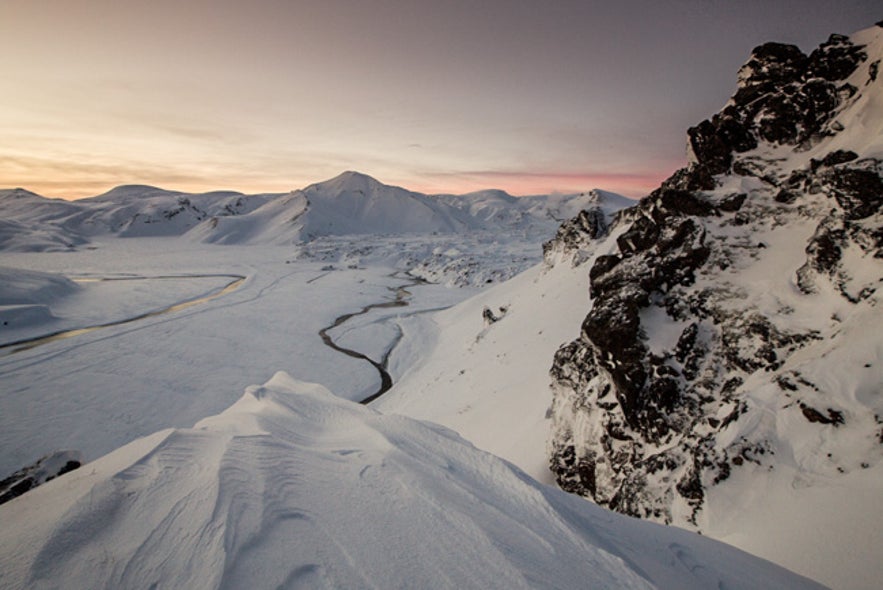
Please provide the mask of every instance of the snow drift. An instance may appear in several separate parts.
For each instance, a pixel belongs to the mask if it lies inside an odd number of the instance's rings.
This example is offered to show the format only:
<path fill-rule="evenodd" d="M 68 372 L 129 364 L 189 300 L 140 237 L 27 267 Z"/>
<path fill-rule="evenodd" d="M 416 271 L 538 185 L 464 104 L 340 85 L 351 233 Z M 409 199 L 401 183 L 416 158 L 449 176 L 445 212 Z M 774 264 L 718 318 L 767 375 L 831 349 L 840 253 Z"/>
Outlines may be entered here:
<path fill-rule="evenodd" d="M 0 584 L 7 588 L 217 588 L 268 587 L 599 588 L 820 588 L 817 584 L 732 548 L 693 534 L 612 514 L 552 488 L 539 485 L 511 465 L 478 450 L 444 428 L 398 416 L 387 416 L 336 397 L 320 386 L 298 382 L 280 372 L 264 386 L 252 388 L 223 414 L 202 420 L 191 429 L 165 430 L 134 442 L 74 472 L 62 476 L 0 507 Z"/>

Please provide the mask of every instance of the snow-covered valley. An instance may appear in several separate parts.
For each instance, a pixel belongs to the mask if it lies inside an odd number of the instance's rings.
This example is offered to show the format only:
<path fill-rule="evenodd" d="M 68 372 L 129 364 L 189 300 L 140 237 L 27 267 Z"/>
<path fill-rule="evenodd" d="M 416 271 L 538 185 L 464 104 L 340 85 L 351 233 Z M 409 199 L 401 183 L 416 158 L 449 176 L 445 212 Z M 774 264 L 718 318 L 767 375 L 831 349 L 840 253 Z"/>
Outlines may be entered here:
<path fill-rule="evenodd" d="M 81 283 L 79 290 L 47 305 L 53 316 L 11 330 L 6 342 L 56 332 L 59 327 L 74 328 L 140 315 L 212 291 L 229 282 L 229 278 L 191 278 L 195 274 L 241 275 L 247 278 L 234 292 L 183 310 L 109 327 L 17 352 L 18 346 L 0 349 L 4 395 L 0 412 L 3 454 L 0 469 L 7 473 L 57 448 L 75 448 L 93 459 L 136 438 L 169 426 L 188 426 L 229 406 L 248 385 L 264 382 L 279 369 L 321 383 L 346 399 L 360 400 L 377 389 L 377 372 L 368 364 L 325 348 L 318 333 L 338 316 L 372 303 L 395 299 L 392 290 L 409 281 L 393 276 L 395 269 L 380 266 L 357 269 L 329 270 L 326 264 L 310 262 L 287 263 L 290 249 L 274 247 L 237 248 L 190 245 L 173 240 L 143 238 L 110 242 L 97 249 L 74 253 L 29 255 L 4 255 L 4 262 L 59 275 L 66 269 L 83 269 L 71 276 L 149 276 L 180 274 L 181 279 Z M 387 317 L 447 306 L 470 294 L 471 290 L 428 285 L 411 289 L 421 295 L 406 309 L 378 310 L 364 319 L 362 344 L 367 354 L 382 354 L 396 336 L 379 332 L 372 323 Z M 361 332 L 345 325 L 349 332 L 338 337 L 346 344 Z"/>
<path fill-rule="evenodd" d="M 42 587 L 58 580 L 89 587 L 241 587 L 244 575 L 256 586 L 359 587 L 429 585 L 438 587 L 541 586 L 572 587 L 590 580 L 598 587 L 704 587 L 722 582 L 757 589 L 774 580 L 789 587 L 816 587 L 772 565 L 691 534 L 612 515 L 542 484 L 441 428 L 403 418 L 408 414 L 452 427 L 480 447 L 501 455 L 549 484 L 543 451 L 550 395 L 544 358 L 573 333 L 575 315 L 553 312 L 580 308 L 586 281 L 579 270 L 537 264 L 514 280 L 479 291 L 466 277 L 491 265 L 456 265 L 460 278 L 441 285 L 417 281 L 402 274 L 400 249 L 424 256 L 423 268 L 440 268 L 428 237 L 336 238 L 341 252 L 372 251 L 371 261 L 305 256 L 301 245 L 212 245 L 177 237 L 93 238 L 89 247 L 57 252 L 3 252 L 4 343 L 91 325 L 106 327 L 35 345 L 0 347 L 0 469 L 5 475 L 59 449 L 49 465 L 76 459 L 85 465 L 0 506 L 4 526 L 0 538 L 0 581 L 7 587 Z M 336 343 L 380 361 L 391 352 L 387 368 L 397 384 L 375 404 L 381 414 L 350 405 L 376 392 L 381 378 L 373 365 L 324 346 L 320 333 L 338 318 L 378 303 L 394 303 L 399 296 L 408 306 L 377 306 L 327 331 Z M 494 249 L 468 235 L 454 244 L 459 257 L 537 263 L 542 251 L 535 240 L 532 259 L 520 260 L 529 243 L 500 234 Z M 505 333 L 523 311 L 534 317 L 538 340 Z M 517 342 L 520 351 L 501 361 L 494 349 Z M 513 359 L 522 368 L 507 381 L 498 378 Z M 177 303 L 194 300 L 197 304 L 156 315 Z M 180 531 L 215 530 L 201 540 Z M 45 311 L 35 316 L 18 312 L 27 304 Z M 489 325 L 484 307 L 502 317 Z M 509 388 L 516 397 L 505 403 L 499 396 Z"/>
<path fill-rule="evenodd" d="M 853 37 L 835 36 L 808 57 L 791 45 L 769 44 L 757 48 L 740 73 L 737 92 L 721 113 L 689 130 L 691 162 L 639 203 L 605 192 L 518 198 L 494 190 L 458 196 L 418 194 L 353 172 L 290 193 L 250 196 L 227 192 L 192 195 L 132 185 L 74 203 L 45 199 L 18 188 L 0 193 L 0 476 L 33 466 L 5 482 L 0 512 L 0 585 L 11 587 L 381 587 L 816 588 L 870 589 L 883 577 L 881 545 L 883 328 L 878 308 L 883 254 L 883 76 L 883 26 Z"/>

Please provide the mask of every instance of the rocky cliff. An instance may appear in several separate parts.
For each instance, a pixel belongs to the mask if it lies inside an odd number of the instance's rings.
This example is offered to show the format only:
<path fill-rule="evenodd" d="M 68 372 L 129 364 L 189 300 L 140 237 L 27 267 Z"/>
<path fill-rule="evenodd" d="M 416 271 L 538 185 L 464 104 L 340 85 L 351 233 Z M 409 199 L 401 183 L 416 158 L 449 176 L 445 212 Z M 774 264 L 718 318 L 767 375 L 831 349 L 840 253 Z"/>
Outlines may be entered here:
<path fill-rule="evenodd" d="M 549 444 L 552 469 L 560 486 L 619 512 L 705 530 L 710 524 L 708 497 L 740 471 L 763 483 L 784 467 L 811 483 L 824 476 L 827 483 L 856 470 L 876 470 L 883 450 L 881 279 L 883 275 L 883 90 L 883 23 L 851 37 L 835 35 L 808 56 L 795 46 L 771 43 L 756 48 L 738 74 L 737 91 L 719 113 L 688 130 L 689 163 L 633 208 L 623 211 L 610 227 L 589 215 L 568 221 L 548 250 L 603 250 L 590 270 L 591 308 L 582 325 L 580 338 L 559 348 L 553 363 L 553 430 Z"/>

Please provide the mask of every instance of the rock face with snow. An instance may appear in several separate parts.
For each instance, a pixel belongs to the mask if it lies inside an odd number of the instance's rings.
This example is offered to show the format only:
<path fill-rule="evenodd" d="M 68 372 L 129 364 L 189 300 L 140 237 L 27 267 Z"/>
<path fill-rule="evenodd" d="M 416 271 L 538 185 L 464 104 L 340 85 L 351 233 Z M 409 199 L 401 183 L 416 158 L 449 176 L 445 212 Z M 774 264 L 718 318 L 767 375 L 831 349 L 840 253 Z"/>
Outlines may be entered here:
<path fill-rule="evenodd" d="M 277 374 L 266 386 L 252 388 L 226 412 L 201 421 L 190 429 L 168 429 L 139 440 L 0 507 L 0 584 L 5 588 L 291 588 L 295 587 L 362 588 L 579 588 L 822 588 L 817 584 L 748 554 L 694 534 L 615 515 L 531 479 L 504 461 L 478 450 L 448 429 L 398 416 L 386 415 L 336 397 L 324 388 Z"/>
<path fill-rule="evenodd" d="M 878 73 L 883 51 L 883 29 L 878 26 L 849 37 L 835 35 L 808 56 L 794 46 L 771 43 L 756 48 L 739 73 L 738 90 L 720 113 L 688 130 L 690 163 L 605 230 L 599 219 L 584 215 L 565 224 L 552 248 L 567 249 L 569 244 L 605 250 L 590 269 L 591 308 L 582 325 L 581 337 L 558 350 L 551 371 L 554 383 L 553 430 L 549 445 L 552 468 L 561 487 L 627 514 L 724 534 L 716 515 L 753 508 L 725 491 L 745 484 L 747 477 L 773 495 L 786 492 L 784 482 L 794 487 L 851 485 L 850 472 L 868 471 L 873 489 L 883 489 L 879 473 L 883 444 L 883 357 L 880 283 L 883 278 L 883 81 Z M 878 527 L 880 518 L 871 517 L 871 524 L 842 522 L 834 527 Z M 840 498 L 832 492 L 827 510 L 838 510 Z"/>
<path fill-rule="evenodd" d="M 571 257 L 580 252 L 590 249 L 593 243 L 606 235 L 609 227 L 616 213 L 634 204 L 633 201 L 616 194 L 596 189 L 586 194 L 588 198 L 586 202 L 582 204 L 582 209 L 559 227 L 554 238 L 543 245 L 544 258 L 547 264 L 553 264 L 561 258 Z"/>

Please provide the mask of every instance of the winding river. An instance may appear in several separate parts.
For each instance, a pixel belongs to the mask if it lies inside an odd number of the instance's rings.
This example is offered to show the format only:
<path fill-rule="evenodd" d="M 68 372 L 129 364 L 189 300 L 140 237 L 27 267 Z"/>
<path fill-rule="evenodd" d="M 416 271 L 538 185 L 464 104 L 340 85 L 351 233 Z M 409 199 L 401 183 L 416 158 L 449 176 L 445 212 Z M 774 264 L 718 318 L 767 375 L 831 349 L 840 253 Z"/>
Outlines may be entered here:
<path fill-rule="evenodd" d="M 37 337 L 20 340 L 0 345 L 0 350 L 11 349 L 8 354 L 29 350 L 45 344 L 89 333 L 102 329 L 126 324 L 145 319 L 172 313 L 205 303 L 234 291 L 242 285 L 246 277 L 238 275 L 214 274 L 198 275 L 135 277 L 122 277 L 87 279 L 80 279 L 79 282 L 87 282 L 151 280 L 176 280 L 200 278 L 227 278 L 232 279 L 229 283 L 207 294 L 177 303 L 165 308 L 141 314 L 137 316 L 87 327 L 60 331 Z"/>
<path fill-rule="evenodd" d="M 325 345 L 336 351 L 351 357 L 363 360 L 371 364 L 379 374 L 381 382 L 377 391 L 359 402 L 364 405 L 371 403 L 389 390 L 393 384 L 393 380 L 387 369 L 389 357 L 394 347 L 390 348 L 383 356 L 381 362 L 377 362 L 361 352 L 338 345 L 327 332 L 340 326 L 352 318 L 369 312 L 374 309 L 401 307 L 409 305 L 407 299 L 411 294 L 406 288 L 427 283 L 422 279 L 410 277 L 412 281 L 395 289 L 396 296 L 394 300 L 370 304 L 357 311 L 338 316 L 332 324 L 322 329 L 318 333 Z"/>
<path fill-rule="evenodd" d="M 200 274 L 201 275 L 102 278 L 90 279 L 80 279 L 81 282 L 102 281 L 169 280 L 179 280 L 193 278 L 227 278 L 232 279 L 227 284 L 205 295 L 179 302 L 165 308 L 145 313 L 132 317 L 81 328 L 63 330 L 46 335 L 14 341 L 0 345 L 0 350 L 12 354 L 32 349 L 42 345 L 86 334 L 107 328 L 123 325 L 150 318 L 169 314 L 202 304 L 235 291 L 242 285 L 246 277 L 238 275 L 214 274 Z M 362 400 L 360 404 L 367 405 L 391 389 L 393 381 L 387 369 L 389 358 L 396 345 L 391 346 L 379 362 L 358 351 L 344 347 L 336 343 L 329 332 L 353 318 L 377 309 L 404 307 L 409 305 L 407 298 L 411 296 L 408 288 L 416 285 L 425 284 L 425 280 L 409 276 L 410 282 L 395 288 L 395 299 L 367 305 L 357 311 L 338 316 L 333 323 L 319 330 L 318 334 L 325 345 L 338 352 L 354 358 L 366 361 L 373 366 L 380 376 L 380 385 L 377 391 Z"/>

